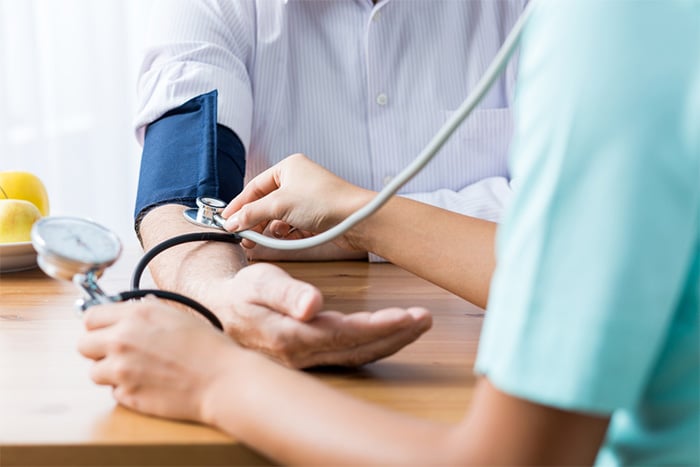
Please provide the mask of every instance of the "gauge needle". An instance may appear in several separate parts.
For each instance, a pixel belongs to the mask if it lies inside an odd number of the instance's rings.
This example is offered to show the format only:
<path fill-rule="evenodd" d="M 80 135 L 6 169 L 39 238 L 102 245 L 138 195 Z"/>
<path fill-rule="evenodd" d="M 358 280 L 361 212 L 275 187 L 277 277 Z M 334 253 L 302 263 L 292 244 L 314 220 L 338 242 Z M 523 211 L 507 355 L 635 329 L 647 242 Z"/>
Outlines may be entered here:
<path fill-rule="evenodd" d="M 79 236 L 75 235 L 74 237 L 76 241 L 77 244 L 87 250 L 91 253 L 93 253 L 93 252 L 89 246 L 85 243 L 82 240 Z"/>

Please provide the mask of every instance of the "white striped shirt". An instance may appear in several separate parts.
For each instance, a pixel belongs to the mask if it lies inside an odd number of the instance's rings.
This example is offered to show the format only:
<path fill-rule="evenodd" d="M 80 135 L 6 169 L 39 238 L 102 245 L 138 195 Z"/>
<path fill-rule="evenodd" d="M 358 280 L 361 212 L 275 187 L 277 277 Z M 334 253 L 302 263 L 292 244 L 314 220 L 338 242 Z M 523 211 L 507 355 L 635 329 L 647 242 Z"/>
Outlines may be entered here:
<path fill-rule="evenodd" d="M 464 99 L 481 76 L 524 7 L 525 0 L 384 0 L 375 5 L 369 0 L 188 0 L 155 2 L 149 38 L 139 82 L 139 110 L 136 120 L 137 134 L 142 141 L 145 127 L 164 113 L 201 94 L 219 89 L 218 122 L 234 130 L 247 149 L 247 180 L 291 154 L 299 151 L 352 183 L 377 191 L 410 162 Z M 400 194 L 468 215 L 497 221 L 511 193 L 506 159 L 512 130 L 511 116 L 516 66 L 512 61 L 496 86 L 423 172 L 407 184 Z"/>

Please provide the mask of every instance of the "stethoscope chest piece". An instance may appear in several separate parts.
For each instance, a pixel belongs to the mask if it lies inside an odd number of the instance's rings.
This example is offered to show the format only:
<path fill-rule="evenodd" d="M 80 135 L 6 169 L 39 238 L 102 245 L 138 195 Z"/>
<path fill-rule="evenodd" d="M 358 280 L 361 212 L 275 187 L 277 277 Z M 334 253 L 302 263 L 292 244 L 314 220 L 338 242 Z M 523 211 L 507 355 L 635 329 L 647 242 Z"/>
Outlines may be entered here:
<path fill-rule="evenodd" d="M 199 197 L 196 201 L 198 207 L 186 209 L 183 214 L 186 219 L 195 225 L 223 230 L 224 219 L 220 215 L 227 204 L 223 201 L 215 198 L 207 197 Z"/>

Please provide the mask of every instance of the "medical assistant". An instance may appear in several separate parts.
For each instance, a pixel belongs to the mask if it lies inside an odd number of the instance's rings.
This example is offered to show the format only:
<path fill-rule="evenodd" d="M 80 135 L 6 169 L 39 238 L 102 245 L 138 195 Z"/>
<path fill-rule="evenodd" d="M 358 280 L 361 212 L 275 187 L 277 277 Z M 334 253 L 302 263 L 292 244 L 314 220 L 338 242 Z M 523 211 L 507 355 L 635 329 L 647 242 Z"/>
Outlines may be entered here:
<path fill-rule="evenodd" d="M 240 177 L 236 170 L 243 167 L 247 180 L 291 154 L 301 152 L 352 183 L 378 191 L 417 154 L 462 101 L 480 77 L 524 7 L 525 0 L 479 1 L 427 0 L 404 1 L 386 0 L 374 6 L 370 0 L 315 1 L 307 0 L 222 0 L 218 1 L 166 1 L 155 3 L 148 47 L 139 80 L 139 109 L 136 121 L 138 138 L 146 139 L 137 212 L 164 200 L 193 201 L 196 195 L 215 195 L 228 200 L 238 193 L 198 193 L 198 179 Z M 433 162 L 401 191 L 407 196 L 469 215 L 497 221 L 511 194 L 506 158 L 512 130 L 510 105 L 513 99 L 516 64 L 515 60 L 480 106 Z M 153 143 L 148 142 L 151 124 L 186 103 L 217 89 L 214 119 L 229 145 L 239 145 L 245 153 L 245 165 L 227 158 L 223 163 L 197 164 L 186 162 L 202 147 L 184 142 L 162 149 L 174 136 L 185 137 L 180 124 L 153 133 Z M 196 111 L 211 103 L 211 96 L 192 104 Z M 219 170 L 219 166 L 231 166 L 231 170 Z"/>
<path fill-rule="evenodd" d="M 502 391 L 521 398 L 570 411 L 612 415 L 606 439 L 596 461 L 600 465 L 699 465 L 700 337 L 698 323 L 700 312 L 700 2 L 684 0 L 615 1 L 587 0 L 562 2 L 553 0 L 535 14 L 523 41 L 511 173 L 523 182 L 506 216 L 498 237 L 498 263 L 480 344 L 477 369 Z"/>

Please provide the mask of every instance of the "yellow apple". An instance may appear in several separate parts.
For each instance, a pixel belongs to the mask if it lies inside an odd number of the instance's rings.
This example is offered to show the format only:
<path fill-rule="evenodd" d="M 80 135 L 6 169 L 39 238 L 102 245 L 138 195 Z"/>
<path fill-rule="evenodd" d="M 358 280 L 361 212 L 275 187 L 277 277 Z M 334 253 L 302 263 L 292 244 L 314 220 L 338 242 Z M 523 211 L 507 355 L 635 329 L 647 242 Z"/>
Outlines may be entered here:
<path fill-rule="evenodd" d="M 35 175 L 29 172 L 21 171 L 0 171 L 0 199 L 15 199 L 28 201 L 34 204 L 38 209 L 43 217 L 49 214 L 49 201 L 46 189 L 42 181 Z"/>
<path fill-rule="evenodd" d="M 38 208 L 32 203 L 28 201 L 16 199 L 0 199 L 0 244 L 5 243 L 23 242 L 30 241 L 30 234 L 33 223 L 42 217 Z"/>

